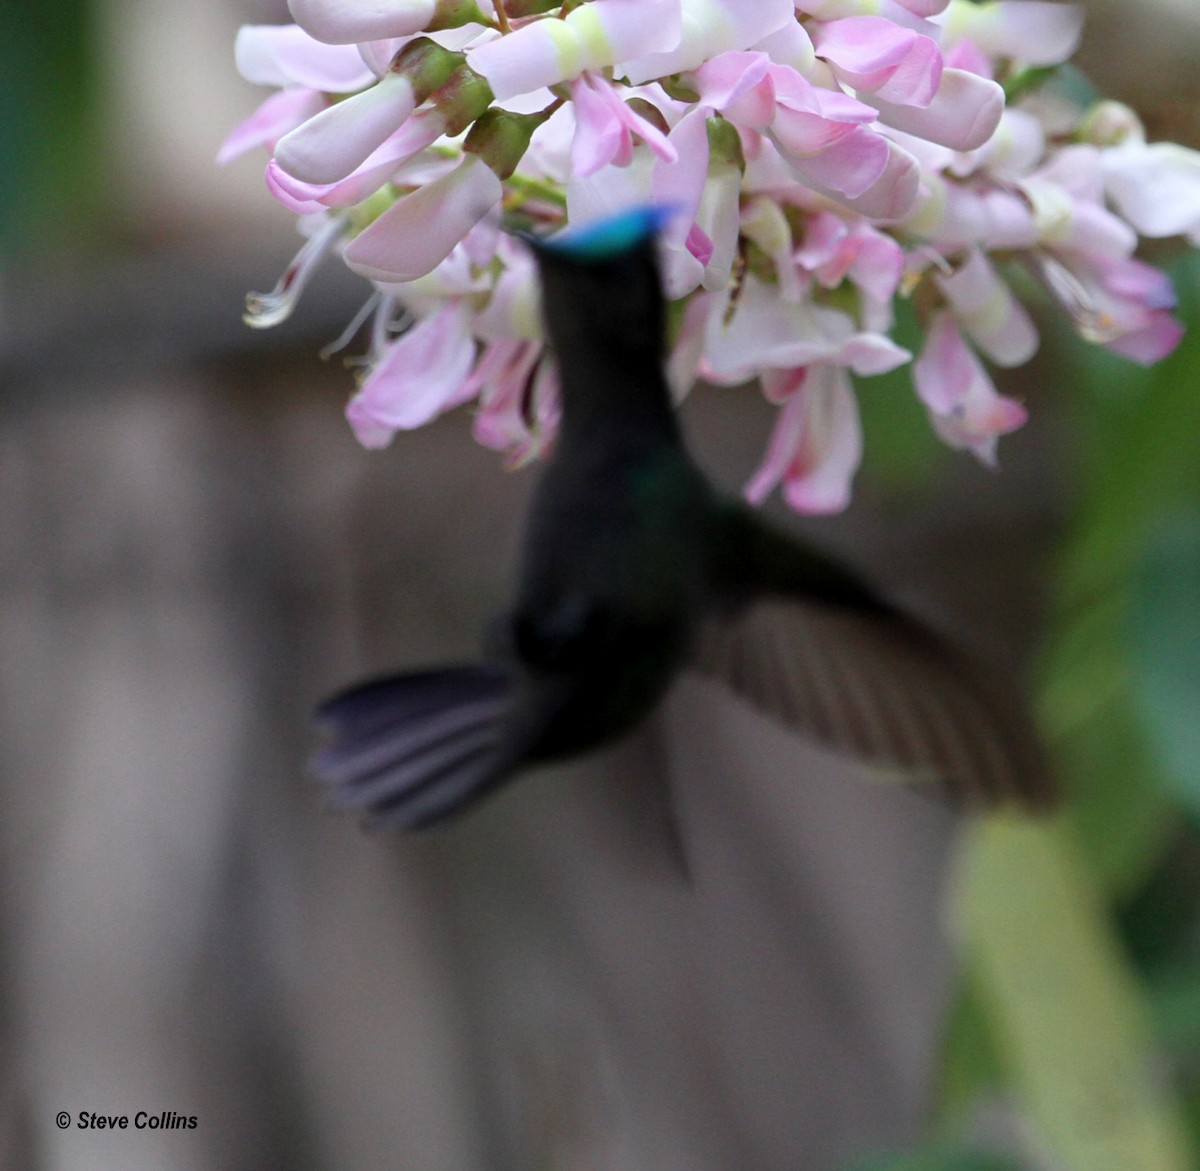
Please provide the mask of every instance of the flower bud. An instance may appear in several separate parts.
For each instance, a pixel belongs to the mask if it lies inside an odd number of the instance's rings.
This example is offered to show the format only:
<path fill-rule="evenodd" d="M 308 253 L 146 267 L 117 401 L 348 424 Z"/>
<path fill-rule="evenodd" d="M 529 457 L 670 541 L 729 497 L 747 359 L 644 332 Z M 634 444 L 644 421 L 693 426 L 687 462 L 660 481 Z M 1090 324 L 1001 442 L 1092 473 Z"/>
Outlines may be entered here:
<path fill-rule="evenodd" d="M 474 124 L 464 143 L 464 151 L 478 155 L 501 180 L 508 179 L 516 169 L 525 153 L 534 130 L 549 117 L 549 111 L 526 114 L 518 114 L 498 108 L 490 108 Z"/>
<path fill-rule="evenodd" d="M 419 37 L 405 44 L 392 60 L 389 72 L 406 78 L 412 86 L 414 101 L 418 106 L 449 80 L 451 74 L 466 61 L 464 54 L 449 51 L 427 37 Z"/>
<path fill-rule="evenodd" d="M 429 100 L 444 117 L 445 123 L 443 133 L 451 137 L 457 136 L 486 112 L 495 98 L 491 88 L 485 79 L 464 63 L 458 66 L 443 85 L 430 95 Z"/>
<path fill-rule="evenodd" d="M 481 11 L 475 0 L 437 0 L 434 15 L 426 26 L 427 31 L 436 31 L 461 27 L 467 24 L 484 24 L 489 22 L 489 18 Z"/>
<path fill-rule="evenodd" d="M 1130 140 L 1137 142 L 1144 141 L 1144 128 L 1138 116 L 1129 106 L 1117 101 L 1106 100 L 1095 103 L 1085 115 L 1078 129 L 1078 135 L 1081 141 L 1101 147 L 1115 146 Z"/>
<path fill-rule="evenodd" d="M 541 14 L 559 6 L 559 0 L 506 0 L 504 5 L 507 16 L 511 20 Z"/>

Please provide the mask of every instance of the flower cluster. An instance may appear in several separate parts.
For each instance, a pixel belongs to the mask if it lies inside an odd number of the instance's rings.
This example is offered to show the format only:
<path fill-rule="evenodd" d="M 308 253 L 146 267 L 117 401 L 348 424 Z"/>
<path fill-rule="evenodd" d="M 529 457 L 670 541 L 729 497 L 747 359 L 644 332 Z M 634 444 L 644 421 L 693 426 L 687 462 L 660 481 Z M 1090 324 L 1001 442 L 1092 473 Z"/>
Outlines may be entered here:
<path fill-rule="evenodd" d="M 225 141 L 222 161 L 261 145 L 272 152 L 265 179 L 273 196 L 299 216 L 306 242 L 274 292 L 249 298 L 249 323 L 266 327 L 284 318 L 319 261 L 334 250 L 375 289 L 347 338 L 371 319 L 369 353 L 346 415 L 361 443 L 374 448 L 460 404 L 474 402 L 474 435 L 519 462 L 535 457 L 552 441 L 557 415 L 556 371 L 541 340 L 535 272 L 528 251 L 502 224 L 552 231 L 651 201 L 674 209 L 660 243 L 665 290 L 672 303 L 668 377 L 679 396 L 698 378 L 729 385 L 756 378 L 780 412 L 764 458 L 745 491 L 757 503 L 778 486 L 794 509 L 818 514 L 845 507 L 863 446 L 852 380 L 910 363 L 915 390 L 943 440 L 993 462 L 998 437 L 1022 425 L 1025 406 L 997 391 L 985 366 L 1014 367 L 1031 358 L 1039 338 L 1005 277 L 1019 268 L 1032 275 L 1088 338 L 1143 364 L 1164 357 L 1180 340 L 1169 280 L 1133 255 L 1140 236 L 1185 235 L 1200 245 L 1200 155 L 1171 144 L 1148 144 L 1132 110 L 1098 98 L 1067 65 L 1082 31 L 1079 10 L 1051 0 L 460 0 L 290 0 L 295 25 L 243 27 L 235 51 L 243 76 L 278 90 Z M 897 300 L 909 299 L 926 334 L 917 357 L 890 339 Z"/>

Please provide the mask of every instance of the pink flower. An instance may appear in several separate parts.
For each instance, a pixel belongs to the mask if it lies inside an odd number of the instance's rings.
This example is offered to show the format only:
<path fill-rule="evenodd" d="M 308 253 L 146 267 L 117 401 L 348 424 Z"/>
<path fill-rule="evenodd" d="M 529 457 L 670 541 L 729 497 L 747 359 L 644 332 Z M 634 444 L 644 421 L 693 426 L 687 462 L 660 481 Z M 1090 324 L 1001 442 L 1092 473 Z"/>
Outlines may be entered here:
<path fill-rule="evenodd" d="M 593 0 L 570 11 L 565 18 L 536 19 L 506 35 L 476 45 L 466 53 L 469 66 L 485 77 L 498 101 L 576 78 L 586 71 L 600 71 L 645 51 L 656 51 L 675 47 L 680 37 L 680 0 Z"/>
<path fill-rule="evenodd" d="M 328 107 L 277 142 L 275 157 L 280 167 L 295 178 L 312 184 L 332 184 L 344 179 L 358 167 L 406 121 L 416 107 L 412 82 L 402 75 L 389 73 L 371 88 Z"/>
<path fill-rule="evenodd" d="M 431 271 L 485 214 L 498 204 L 504 191 L 500 180 L 480 158 L 467 154 L 453 171 L 399 199 L 347 245 L 343 253 L 349 266 L 371 279 L 388 282 L 411 281 Z"/>
<path fill-rule="evenodd" d="M 235 42 L 235 59 L 240 74 L 251 83 L 264 86 L 297 87 L 328 93 L 352 93 L 373 82 L 376 78 L 353 45 L 331 45 L 315 39 L 296 25 L 245 25 L 239 30 Z"/>
<path fill-rule="evenodd" d="M 536 442 L 533 431 L 533 383 L 544 353 L 541 342 L 515 339 L 498 339 L 485 347 L 468 381 L 470 388 L 477 390 L 479 408 L 475 415 L 473 433 L 478 442 L 491 449 L 512 452 L 517 460 L 522 461 Z"/>
<path fill-rule="evenodd" d="M 838 91 L 820 89 L 787 66 L 771 66 L 770 75 L 776 96 L 775 114 L 766 133 L 800 181 L 850 197 L 864 194 L 885 172 L 888 159 L 888 144 L 865 124 L 876 120 L 876 110 Z"/>
<path fill-rule="evenodd" d="M 952 20 L 946 22 L 943 47 L 948 48 L 961 40 L 968 40 L 980 51 L 992 58 L 1010 58 L 1024 65 L 1035 66 L 1057 65 L 1069 59 L 1079 46 L 1084 16 L 1081 7 L 1052 0 L 992 0 L 988 4 L 956 4 Z"/>
<path fill-rule="evenodd" d="M 397 340 L 390 344 L 357 394 L 350 401 L 345 412 L 357 438 L 365 447 L 378 448 L 390 443 L 396 430 L 418 428 L 462 400 L 462 389 L 475 357 L 475 345 L 468 327 L 468 313 L 460 303 L 450 302 L 433 315 L 416 323 Z"/>
<path fill-rule="evenodd" d="M 860 16 L 826 22 L 817 26 L 813 38 L 817 56 L 828 61 L 837 77 L 857 92 L 874 94 L 881 100 L 908 106 L 927 107 L 937 91 L 942 71 L 941 54 L 935 41 L 882 17 Z"/>
<path fill-rule="evenodd" d="M 1141 234 L 1155 238 L 1186 234 L 1194 244 L 1200 244 L 1200 152 L 1168 142 L 1150 144 L 1134 139 L 1102 152 L 1101 161 L 1106 193 L 1119 213 Z"/>
<path fill-rule="evenodd" d="M 931 101 L 923 107 L 910 102 L 902 104 L 889 100 L 883 92 L 866 96 L 866 100 L 877 108 L 880 118 L 891 127 L 958 151 L 973 151 L 989 141 L 1000 123 L 1005 101 L 1003 89 L 995 82 L 977 74 L 957 69 L 945 68 L 941 74 L 939 86 Z"/>
<path fill-rule="evenodd" d="M 370 4 L 357 0 L 289 0 L 289 8 L 294 20 L 313 37 L 330 44 L 351 44 L 409 35 L 424 30 L 434 16 L 437 6 L 436 0 L 371 0 Z"/>
<path fill-rule="evenodd" d="M 981 251 L 975 249 L 956 272 L 935 278 L 958 322 L 976 345 L 997 365 L 1008 367 L 1022 365 L 1032 357 L 1038 347 L 1038 335 L 1031 319 Z"/>
<path fill-rule="evenodd" d="M 278 200 L 298 214 L 305 214 L 323 207 L 350 207 L 363 201 L 394 177 L 401 166 L 435 141 L 443 133 L 444 120 L 437 109 L 425 109 L 414 115 L 367 157 L 354 171 L 338 182 L 326 184 L 305 183 L 288 174 L 273 158 L 268 165 L 266 178 L 268 187 Z"/>
<path fill-rule="evenodd" d="M 696 68 L 725 51 L 748 49 L 795 18 L 791 0 L 707 0 L 682 0 L 681 22 L 674 42 L 669 45 L 644 45 L 637 49 L 637 55 L 627 54 L 618 76 L 624 76 L 632 85 Z"/>
<path fill-rule="evenodd" d="M 717 382 L 734 383 L 750 379 L 761 371 L 788 369 L 819 363 L 847 366 L 862 376 L 886 372 L 908 360 L 910 353 L 882 335 L 860 330 L 846 312 L 816 305 L 809 298 L 799 302 L 783 302 L 766 283 L 753 276 L 746 277 L 732 320 L 725 322 L 723 313 L 711 317 L 707 345 L 706 375 Z"/>
<path fill-rule="evenodd" d="M 1183 326 L 1170 314 L 1177 301 L 1169 278 L 1159 270 L 1132 257 L 1116 257 L 1095 253 L 1051 253 L 1047 251 L 1033 256 L 1034 267 L 1054 297 L 1067 312 L 1083 337 L 1147 367 L 1171 353 L 1183 338 Z"/>
<path fill-rule="evenodd" d="M 763 461 L 743 491 L 750 502 L 758 505 L 782 482 L 784 499 L 795 510 L 809 515 L 841 512 L 849 502 L 852 480 L 862 457 L 862 437 L 857 406 L 846 370 L 839 367 L 822 364 L 790 370 L 764 377 L 764 389 L 770 400 L 783 403 Z"/>
<path fill-rule="evenodd" d="M 775 89 L 769 75 L 770 57 L 764 52 L 729 51 L 718 55 L 699 66 L 692 75 L 702 106 L 720 111 L 733 122 L 757 131 L 766 130 L 775 114 Z"/>
<path fill-rule="evenodd" d="M 217 161 L 219 165 L 224 165 L 253 149 L 262 146 L 273 149 L 278 139 L 309 119 L 324 107 L 324 97 L 315 90 L 296 88 L 281 90 L 267 98 L 252 115 L 233 129 L 223 142 L 218 152 Z"/>
<path fill-rule="evenodd" d="M 239 70 L 253 82 L 279 89 L 221 144 L 221 162 L 261 145 L 274 152 L 265 177 L 270 192 L 298 216 L 307 241 L 273 292 L 248 299 L 248 321 L 260 327 L 283 319 L 320 261 L 335 252 L 377 286 L 350 334 L 375 310 L 370 372 L 347 410 L 361 442 L 373 447 L 467 399 L 477 399 L 475 437 L 523 462 L 553 442 L 559 409 L 556 363 L 543 351 L 535 269 L 527 248 L 501 231 L 497 207 L 546 233 L 647 203 L 671 209 L 658 238 L 664 291 L 674 306 L 668 380 L 679 397 L 698 376 L 727 384 L 757 378 L 780 410 L 765 458 L 746 489 L 757 502 L 778 486 L 795 509 L 823 513 L 844 507 L 862 448 L 851 376 L 881 373 L 913 358 L 890 338 L 897 299 L 911 292 L 930 327 L 913 378 L 939 436 L 991 463 L 999 437 L 1025 420 L 1024 406 L 996 392 L 982 359 L 1003 367 L 1027 361 L 1039 342 L 1030 318 L 992 264 L 997 255 L 1032 269 L 1086 338 L 1146 364 L 1168 354 L 1181 337 L 1169 280 L 1134 257 L 1139 235 L 1184 235 L 1200 245 L 1200 154 L 1171 144 L 1147 144 L 1134 111 L 1112 102 L 1060 117 L 1040 99 L 1005 108 L 1005 88 L 1028 67 L 1055 67 L 1076 49 L 1081 21 L 1074 5 L 1036 0 L 581 0 L 561 5 L 471 0 L 289 0 L 296 25 L 244 27 L 235 46 Z M 416 324 L 397 338 L 397 306 Z"/>
<path fill-rule="evenodd" d="M 929 409 L 934 429 L 951 446 L 968 449 L 987 465 L 994 465 L 998 437 L 1019 428 L 1026 421 L 1027 412 L 1020 403 L 997 393 L 985 369 L 962 338 L 949 311 L 936 314 L 928 330 L 925 348 L 914 364 L 913 375 L 918 395 Z"/>
<path fill-rule="evenodd" d="M 849 222 L 829 212 L 819 212 L 808 220 L 803 246 L 795 252 L 795 260 L 812 274 L 824 288 L 835 288 L 848 278 L 874 301 L 882 303 L 891 301 L 897 290 L 904 268 L 904 253 L 896 241 L 862 222 Z"/>
<path fill-rule="evenodd" d="M 571 151 L 571 161 L 573 172 L 583 179 L 609 163 L 627 167 L 632 158 L 634 134 L 638 136 L 658 158 L 673 163 L 678 157 L 676 149 L 657 127 L 632 111 L 612 84 L 595 74 L 585 73 L 572 84 L 571 90 L 576 119 L 576 129 Z"/>

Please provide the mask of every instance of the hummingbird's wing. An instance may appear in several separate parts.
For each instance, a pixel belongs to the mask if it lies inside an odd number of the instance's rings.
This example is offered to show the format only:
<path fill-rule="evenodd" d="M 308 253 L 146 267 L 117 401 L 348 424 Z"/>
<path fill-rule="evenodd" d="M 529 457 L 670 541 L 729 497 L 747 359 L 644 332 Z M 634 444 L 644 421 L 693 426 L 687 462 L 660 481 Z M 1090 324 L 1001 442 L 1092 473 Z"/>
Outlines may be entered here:
<path fill-rule="evenodd" d="M 1030 808 L 1048 807 L 1054 796 L 1050 775 L 1030 723 L 1012 693 L 937 636 L 896 614 L 793 598 L 761 598 L 731 621 L 707 626 L 694 666 L 703 673 L 718 679 L 760 710 L 817 742 L 862 761 L 889 777 L 920 787 L 941 789 L 956 803 L 989 806 L 1014 803 Z"/>
<path fill-rule="evenodd" d="M 319 707 L 316 718 L 330 739 L 311 765 L 314 776 L 331 787 L 330 807 L 363 812 L 366 827 L 423 829 L 447 818 L 506 779 L 514 764 L 507 734 L 518 689 L 515 670 L 501 663 L 478 663 L 407 673 L 360 684 L 336 695 Z"/>
<path fill-rule="evenodd" d="M 1029 719 L 1012 686 L 1006 686 L 943 638 L 897 610 L 843 565 L 804 545 L 734 501 L 720 506 L 716 566 L 717 582 L 734 604 L 752 602 L 724 627 L 706 629 L 696 666 L 723 680 L 739 695 L 799 732 L 910 783 L 940 786 L 957 802 L 990 805 L 1014 803 L 1033 808 L 1049 806 L 1054 796 L 1051 776 Z"/>

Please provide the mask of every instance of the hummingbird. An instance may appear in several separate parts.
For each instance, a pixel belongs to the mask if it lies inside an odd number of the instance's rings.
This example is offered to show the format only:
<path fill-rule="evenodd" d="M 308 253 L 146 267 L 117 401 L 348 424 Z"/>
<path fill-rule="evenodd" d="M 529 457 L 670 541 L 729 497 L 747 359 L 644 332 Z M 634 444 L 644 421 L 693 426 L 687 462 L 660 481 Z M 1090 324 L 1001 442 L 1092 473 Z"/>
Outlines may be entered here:
<path fill-rule="evenodd" d="M 939 789 L 956 801 L 1044 806 L 1050 785 L 1027 720 L 1008 695 L 945 640 L 898 610 L 848 569 L 766 521 L 746 504 L 717 491 L 687 450 L 665 374 L 666 308 L 657 264 L 656 237 L 670 210 L 643 206 L 578 229 L 527 240 L 539 266 L 545 334 L 560 369 L 561 421 L 554 448 L 531 500 L 512 605 L 496 624 L 495 644 L 480 660 L 399 673 L 353 686 L 321 704 L 316 715 L 329 740 L 313 763 L 314 776 L 331 787 L 331 807 L 359 812 L 367 828 L 427 829 L 457 815 L 529 767 L 590 752 L 630 732 L 653 712 L 681 670 L 691 667 L 721 680 L 746 701 L 800 733 L 861 760 L 883 775 Z"/>

